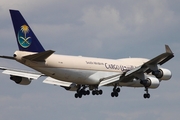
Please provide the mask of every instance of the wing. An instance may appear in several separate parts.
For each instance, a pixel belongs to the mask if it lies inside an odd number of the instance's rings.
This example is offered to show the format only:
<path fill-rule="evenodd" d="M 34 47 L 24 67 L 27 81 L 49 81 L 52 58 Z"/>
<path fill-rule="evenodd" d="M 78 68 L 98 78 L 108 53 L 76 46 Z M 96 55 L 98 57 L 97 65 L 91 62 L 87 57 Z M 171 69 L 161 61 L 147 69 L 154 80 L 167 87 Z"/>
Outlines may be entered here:
<path fill-rule="evenodd" d="M 147 74 L 158 69 L 158 65 L 161 65 L 165 63 L 174 57 L 174 55 L 172 51 L 171 50 L 168 45 L 165 45 L 166 52 L 161 54 L 145 63 L 143 65 L 136 68 L 132 70 L 127 72 L 124 76 L 122 76 L 120 81 L 123 82 L 128 82 L 132 80 L 134 78 L 138 78 L 142 79 L 140 77 L 142 73 L 147 73 Z"/>
<path fill-rule="evenodd" d="M 168 45 L 165 45 L 166 52 L 161 54 L 154 58 L 148 61 L 142 65 L 134 69 L 129 71 L 122 75 L 121 75 L 118 79 L 116 75 L 114 78 L 114 80 L 112 80 L 113 78 L 106 79 L 105 81 L 101 81 L 99 85 L 99 86 L 106 85 L 111 83 L 120 82 L 129 82 L 133 80 L 135 78 L 143 79 L 141 77 L 142 74 L 147 73 L 147 74 L 157 69 L 159 64 L 160 65 L 161 65 L 165 63 L 174 57 L 174 55 L 172 51 L 171 50 Z"/>
<path fill-rule="evenodd" d="M 47 77 L 43 82 L 43 83 L 55 85 L 65 87 L 70 87 L 74 84 L 73 83 L 69 82 L 66 82 L 59 80 L 49 77 Z"/>
<path fill-rule="evenodd" d="M 99 87 L 110 84 L 111 83 L 117 82 L 119 79 L 121 75 L 122 74 L 118 74 L 104 78 L 101 79 L 100 81 L 101 81 L 99 85 L 97 86 Z"/>
<path fill-rule="evenodd" d="M 32 80 L 33 79 L 37 79 L 41 76 L 43 76 L 43 74 L 37 72 L 27 71 L 15 69 L 8 68 L 4 67 L 0 67 L 0 70 L 4 70 L 3 71 L 2 73 L 7 74 L 12 76 L 16 76 L 30 79 Z"/>
<path fill-rule="evenodd" d="M 66 90 L 73 91 L 77 91 L 80 87 L 76 84 L 71 82 L 67 82 L 59 80 L 49 77 L 47 77 L 43 82 L 43 83 L 55 85 L 60 86 L 66 89 Z"/>

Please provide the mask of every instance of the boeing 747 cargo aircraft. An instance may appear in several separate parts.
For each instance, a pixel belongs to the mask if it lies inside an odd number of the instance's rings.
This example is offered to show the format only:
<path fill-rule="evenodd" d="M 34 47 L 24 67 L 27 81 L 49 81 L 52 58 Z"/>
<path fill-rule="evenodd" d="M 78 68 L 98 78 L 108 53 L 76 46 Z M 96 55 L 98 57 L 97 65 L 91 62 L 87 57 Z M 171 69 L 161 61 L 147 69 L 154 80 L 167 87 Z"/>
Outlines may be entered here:
<path fill-rule="evenodd" d="M 19 50 L 15 51 L 13 56 L 0 56 L 2 58 L 15 60 L 37 71 L 38 72 L 27 71 L 2 67 L 0 68 L 3 72 L 2 73 L 10 75 L 10 79 L 16 83 L 22 85 L 29 85 L 33 80 L 37 79 L 42 76 L 45 76 L 45 80 L 42 82 L 44 83 L 61 86 L 67 90 L 71 91 L 75 91 L 75 98 L 80 98 L 84 95 L 88 95 L 92 92 L 92 95 L 100 95 L 104 93 L 100 88 L 103 86 L 112 86 L 111 97 L 118 97 L 120 91 L 120 87 L 124 86 L 129 87 L 141 87 L 145 88 L 145 94 L 142 96 L 145 98 L 150 98 L 150 93 L 149 95 L 148 89 L 154 89 L 159 87 L 161 81 L 165 81 L 170 79 L 172 75 L 170 70 L 166 69 L 161 66 L 175 56 L 167 44 L 165 47 L 165 52 L 157 56 L 152 59 L 140 58 L 109 59 L 95 58 L 89 57 L 75 56 L 59 55 L 54 53 L 54 50 L 46 50 L 44 48 L 36 37 L 31 28 L 27 23 L 19 11 L 15 10 L 10 10 L 12 21 Z"/>

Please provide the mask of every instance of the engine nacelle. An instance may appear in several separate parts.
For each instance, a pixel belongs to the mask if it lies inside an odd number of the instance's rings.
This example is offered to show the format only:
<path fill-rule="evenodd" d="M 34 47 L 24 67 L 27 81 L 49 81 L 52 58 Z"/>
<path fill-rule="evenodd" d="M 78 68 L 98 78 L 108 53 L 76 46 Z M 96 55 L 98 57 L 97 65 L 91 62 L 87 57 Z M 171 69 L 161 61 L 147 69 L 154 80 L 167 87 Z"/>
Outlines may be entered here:
<path fill-rule="evenodd" d="M 16 76 L 11 76 L 10 79 L 14 81 L 16 83 L 22 85 L 29 85 L 31 82 L 32 81 L 27 78 Z"/>
<path fill-rule="evenodd" d="M 163 68 L 161 68 L 157 71 L 152 72 L 152 74 L 156 76 L 158 79 L 163 80 L 169 80 L 172 76 L 172 74 L 170 70 Z"/>
<path fill-rule="evenodd" d="M 146 80 L 141 80 L 140 83 L 146 87 L 151 88 L 155 88 L 159 87 L 160 83 L 159 79 L 158 79 L 155 77 L 148 76 Z"/>

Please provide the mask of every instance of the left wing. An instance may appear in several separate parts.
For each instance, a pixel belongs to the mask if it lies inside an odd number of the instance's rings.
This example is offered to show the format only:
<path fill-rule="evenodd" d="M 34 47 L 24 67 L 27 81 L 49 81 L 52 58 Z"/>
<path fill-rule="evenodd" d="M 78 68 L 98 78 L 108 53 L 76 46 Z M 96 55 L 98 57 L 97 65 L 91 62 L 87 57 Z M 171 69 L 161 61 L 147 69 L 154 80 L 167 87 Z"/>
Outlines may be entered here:
<path fill-rule="evenodd" d="M 43 76 L 43 74 L 36 72 L 28 71 L 13 69 L 4 67 L 0 67 L 0 70 L 4 70 L 3 71 L 2 73 L 11 75 L 12 76 L 16 76 L 30 79 L 30 80 L 34 79 L 38 79 L 39 77 Z"/>

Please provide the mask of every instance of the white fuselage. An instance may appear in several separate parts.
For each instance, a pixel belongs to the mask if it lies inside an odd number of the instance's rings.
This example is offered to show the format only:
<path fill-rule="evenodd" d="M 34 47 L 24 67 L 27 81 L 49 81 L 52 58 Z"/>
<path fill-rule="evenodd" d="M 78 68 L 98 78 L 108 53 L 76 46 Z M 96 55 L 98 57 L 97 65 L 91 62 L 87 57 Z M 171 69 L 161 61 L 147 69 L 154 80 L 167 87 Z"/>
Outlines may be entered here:
<path fill-rule="evenodd" d="M 28 60 L 23 58 L 25 56 L 34 54 L 36 53 L 31 52 L 17 51 L 15 52 L 16 56 L 15 59 L 19 62 L 36 70 L 46 75 L 61 81 L 72 82 L 77 84 L 86 85 L 95 85 L 99 84 L 100 80 L 100 79 L 108 77 L 114 75 L 118 74 L 122 74 L 127 71 L 139 66 L 148 61 L 148 59 L 140 58 L 127 58 L 115 60 L 111 59 L 93 58 L 90 57 L 72 56 L 61 55 L 53 54 L 46 59 L 45 62 L 40 62 Z M 127 86 L 138 87 L 143 86 L 138 82 L 140 81 L 132 81 L 134 82 L 126 83 L 119 83 L 120 86 Z"/>

